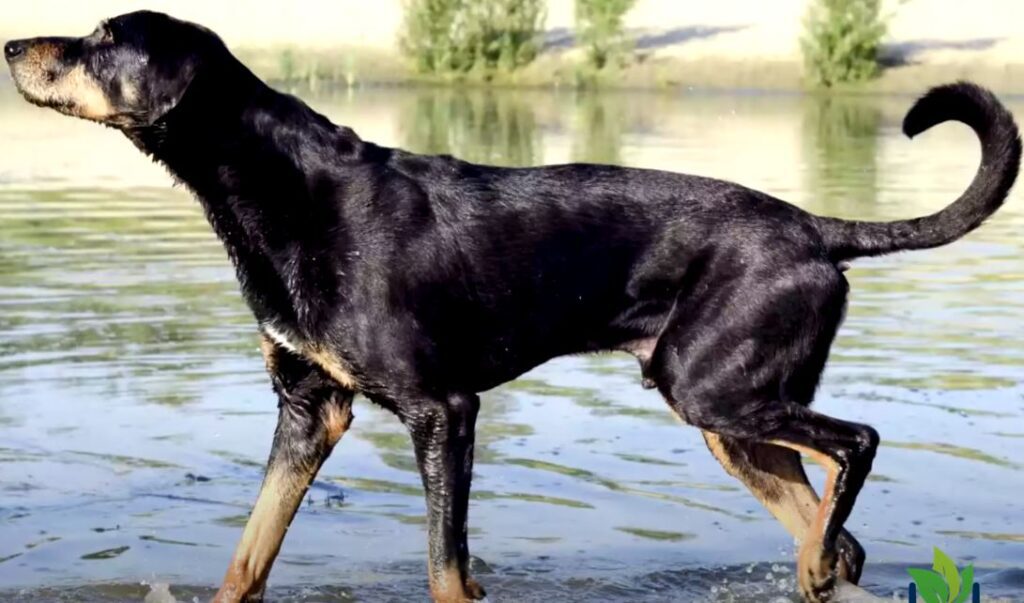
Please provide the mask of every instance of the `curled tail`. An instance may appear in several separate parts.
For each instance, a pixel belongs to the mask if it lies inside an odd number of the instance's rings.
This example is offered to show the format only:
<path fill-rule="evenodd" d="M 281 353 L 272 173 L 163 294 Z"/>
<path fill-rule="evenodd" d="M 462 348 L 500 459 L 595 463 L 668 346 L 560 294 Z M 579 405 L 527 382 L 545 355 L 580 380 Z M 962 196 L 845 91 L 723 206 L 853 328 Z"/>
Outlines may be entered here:
<path fill-rule="evenodd" d="M 902 132 L 911 138 L 940 123 L 951 120 L 960 121 L 971 127 L 980 139 L 982 150 L 981 164 L 971 184 L 959 198 L 941 211 L 925 217 L 888 222 L 868 222 L 819 217 L 819 227 L 830 256 L 835 261 L 884 254 L 904 250 L 931 248 L 947 244 L 962 237 L 979 226 L 1003 204 L 1018 175 L 1021 156 L 1021 139 L 1013 117 L 991 92 L 971 83 L 960 82 L 933 88 L 916 102 L 904 119 Z"/>

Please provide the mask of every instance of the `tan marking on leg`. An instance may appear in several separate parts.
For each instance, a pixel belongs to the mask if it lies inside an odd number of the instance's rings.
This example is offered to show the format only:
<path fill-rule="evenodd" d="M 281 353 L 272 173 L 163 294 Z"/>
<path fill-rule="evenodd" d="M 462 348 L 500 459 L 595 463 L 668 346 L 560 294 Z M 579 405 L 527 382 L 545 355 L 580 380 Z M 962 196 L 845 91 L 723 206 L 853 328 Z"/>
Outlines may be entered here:
<path fill-rule="evenodd" d="M 823 539 L 825 525 L 834 505 L 834 493 L 835 481 L 840 468 L 833 458 L 822 452 L 803 446 L 781 441 L 773 441 L 772 444 L 792 449 L 811 458 L 826 469 L 826 481 L 822 499 L 819 505 L 810 531 L 807 539 L 817 538 L 819 540 Z"/>
<path fill-rule="evenodd" d="M 358 389 L 358 383 L 354 375 L 349 371 L 344 362 L 336 355 L 318 346 L 308 346 L 302 350 L 304 356 L 308 358 L 322 369 L 343 387 L 354 390 Z"/>
<path fill-rule="evenodd" d="M 800 456 L 792 450 L 769 444 L 744 444 L 744 450 L 729 451 L 720 435 L 704 431 L 703 434 L 709 448 L 729 474 L 743 482 L 757 499 L 763 504 L 794 538 L 803 542 L 807 529 L 814 521 L 820 501 L 812 486 L 808 482 L 800 464 Z M 745 462 L 740 455 L 744 453 L 757 456 Z"/>
<path fill-rule="evenodd" d="M 800 453 L 795 450 L 775 445 L 725 439 L 713 433 L 703 432 L 709 448 L 729 474 L 739 479 L 801 545 L 805 541 L 807 531 L 815 523 L 820 505 L 820 500 L 808 480 L 802 464 Z M 846 554 L 840 554 L 837 570 L 840 577 L 855 583 L 859 576 L 863 561 L 863 550 L 854 538 L 845 530 L 840 530 L 839 544 L 848 546 Z"/>
<path fill-rule="evenodd" d="M 290 473 L 274 468 L 266 476 L 259 495 L 225 576 L 221 587 L 214 599 L 214 603 L 228 603 L 244 601 L 246 597 L 262 591 L 273 562 L 279 551 L 286 532 L 315 474 L 314 468 L 302 472 Z"/>
<path fill-rule="evenodd" d="M 430 585 L 432 597 L 436 603 L 464 603 L 474 600 L 468 592 L 457 567 L 452 566 L 445 569 L 441 576 L 436 577 L 431 573 L 430 580 Z"/>
<path fill-rule="evenodd" d="M 826 480 L 822 498 L 814 518 L 807 530 L 798 555 L 798 580 L 806 597 L 828 579 L 834 565 L 836 552 L 824 549 L 824 534 L 827 522 L 832 513 L 834 506 L 836 478 L 840 468 L 834 459 L 822 452 L 800 445 L 782 441 L 772 441 L 776 445 L 786 447 L 811 457 L 826 469 Z"/>
<path fill-rule="evenodd" d="M 465 583 L 466 592 L 470 600 L 476 601 L 486 598 L 486 593 L 483 587 L 474 579 L 470 577 L 467 577 Z"/>
<path fill-rule="evenodd" d="M 270 324 L 264 324 L 262 328 L 263 336 L 269 342 L 265 345 L 277 345 L 308 360 L 319 367 L 341 386 L 347 389 L 358 390 L 358 381 L 342 359 L 336 354 L 319 343 L 304 341 L 293 333 L 289 333 Z"/>
<path fill-rule="evenodd" d="M 270 338 L 263 334 L 260 341 L 260 350 L 263 357 L 268 372 L 272 374 L 275 372 L 277 366 L 276 351 L 277 346 Z"/>
<path fill-rule="evenodd" d="M 270 465 L 254 507 L 225 576 L 221 587 L 214 599 L 215 603 L 233 603 L 262 592 L 274 560 L 279 551 L 288 528 L 322 462 L 351 425 L 353 396 L 349 393 L 337 395 L 325 403 L 322 412 L 324 447 L 320 461 L 306 466 L 295 465 L 295 471 Z"/>
<path fill-rule="evenodd" d="M 324 410 L 325 414 L 323 418 L 328 446 L 333 447 L 348 430 L 354 417 L 352 409 L 352 396 L 348 395 L 346 400 L 340 401 L 338 404 L 332 403 L 327 404 Z"/>

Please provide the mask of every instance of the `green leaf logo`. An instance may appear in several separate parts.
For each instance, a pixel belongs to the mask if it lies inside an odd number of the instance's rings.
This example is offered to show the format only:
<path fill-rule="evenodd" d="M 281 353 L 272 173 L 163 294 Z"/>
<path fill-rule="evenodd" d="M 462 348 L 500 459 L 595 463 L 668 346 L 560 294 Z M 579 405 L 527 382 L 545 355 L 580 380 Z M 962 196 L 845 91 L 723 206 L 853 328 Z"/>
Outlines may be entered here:
<path fill-rule="evenodd" d="M 974 585 L 973 581 L 974 573 L 973 564 L 965 567 L 960 574 L 961 590 L 959 596 L 954 599 L 952 603 L 965 603 L 971 595 Z"/>
<path fill-rule="evenodd" d="M 971 595 L 973 584 L 974 567 L 969 565 L 959 572 L 953 561 L 943 552 L 939 548 L 934 548 L 933 570 L 912 568 L 907 570 L 915 582 L 919 596 L 926 603 L 965 603 Z"/>
<path fill-rule="evenodd" d="M 953 561 L 944 553 L 936 547 L 934 550 L 933 570 L 942 577 L 945 583 L 948 587 L 948 597 L 941 602 L 943 603 L 953 603 L 957 598 L 960 593 L 961 587 L 959 573 Z"/>
<path fill-rule="evenodd" d="M 941 575 L 933 571 L 925 569 L 912 569 L 907 570 L 916 583 L 919 597 L 926 603 L 948 603 L 949 590 Z"/>

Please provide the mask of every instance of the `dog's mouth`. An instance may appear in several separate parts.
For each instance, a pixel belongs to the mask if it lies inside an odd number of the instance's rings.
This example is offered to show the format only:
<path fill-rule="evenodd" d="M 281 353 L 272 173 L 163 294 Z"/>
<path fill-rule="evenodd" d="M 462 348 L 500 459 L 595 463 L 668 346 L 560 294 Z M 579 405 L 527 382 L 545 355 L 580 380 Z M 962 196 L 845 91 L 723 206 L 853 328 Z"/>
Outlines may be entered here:
<path fill-rule="evenodd" d="M 12 79 L 17 90 L 26 100 L 34 105 L 52 109 L 64 114 L 96 121 L 106 121 L 114 112 L 109 100 L 95 79 L 90 76 L 82 65 L 67 67 L 28 65 L 21 63 L 10 64 Z"/>
<path fill-rule="evenodd" d="M 46 92 L 46 88 L 53 85 L 58 76 L 57 71 L 50 69 L 44 70 L 40 73 L 32 73 L 33 69 L 26 69 L 12 63 L 9 67 L 15 88 L 25 100 L 37 106 L 56 109 L 65 108 L 70 108 L 70 99 L 61 101 Z"/>
<path fill-rule="evenodd" d="M 56 49 L 45 45 L 35 45 L 24 42 L 20 43 L 12 42 L 5 46 L 5 53 L 12 79 L 18 92 L 28 101 L 39 106 L 51 106 L 56 101 L 47 89 L 52 88 L 58 77 L 59 73 Z M 17 48 L 16 54 L 10 48 Z"/>

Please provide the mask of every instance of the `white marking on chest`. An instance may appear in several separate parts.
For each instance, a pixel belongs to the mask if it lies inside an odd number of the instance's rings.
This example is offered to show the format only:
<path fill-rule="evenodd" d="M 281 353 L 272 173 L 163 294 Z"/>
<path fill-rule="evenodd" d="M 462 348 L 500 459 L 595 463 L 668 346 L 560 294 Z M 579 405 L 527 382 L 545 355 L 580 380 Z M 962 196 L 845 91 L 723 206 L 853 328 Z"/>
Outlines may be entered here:
<path fill-rule="evenodd" d="M 300 354 L 300 345 L 293 339 L 288 337 L 288 335 L 269 324 L 262 325 L 262 329 L 266 336 L 279 345 L 289 351 L 296 354 Z"/>
<path fill-rule="evenodd" d="M 261 327 L 265 337 L 277 345 L 294 354 L 301 356 L 318 366 L 339 384 L 348 389 L 357 389 L 358 383 L 355 377 L 341 358 L 333 354 L 314 342 L 306 342 L 283 329 L 278 328 L 273 325 L 265 323 Z"/>

